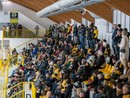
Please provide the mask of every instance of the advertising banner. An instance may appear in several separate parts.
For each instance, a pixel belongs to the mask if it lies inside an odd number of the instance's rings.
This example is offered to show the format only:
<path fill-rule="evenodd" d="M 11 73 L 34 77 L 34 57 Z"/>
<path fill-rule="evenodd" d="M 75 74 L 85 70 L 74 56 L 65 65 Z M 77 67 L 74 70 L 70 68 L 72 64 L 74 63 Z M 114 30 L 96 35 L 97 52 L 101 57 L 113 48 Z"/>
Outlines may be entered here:
<path fill-rule="evenodd" d="M 18 12 L 10 12 L 10 23 L 18 23 Z"/>

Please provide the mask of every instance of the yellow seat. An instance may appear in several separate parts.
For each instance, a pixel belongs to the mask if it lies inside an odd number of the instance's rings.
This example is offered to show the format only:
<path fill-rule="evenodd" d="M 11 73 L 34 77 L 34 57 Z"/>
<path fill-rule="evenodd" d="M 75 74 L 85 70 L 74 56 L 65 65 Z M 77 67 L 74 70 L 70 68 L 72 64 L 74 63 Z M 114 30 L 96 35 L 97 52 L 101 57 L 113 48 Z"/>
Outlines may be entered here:
<path fill-rule="evenodd" d="M 114 66 L 109 65 L 107 66 L 103 69 L 99 69 L 99 71 L 100 71 L 104 74 L 110 74 L 111 75 L 112 74 L 114 70 Z M 107 68 L 106 69 L 106 67 L 107 67 Z"/>
<path fill-rule="evenodd" d="M 112 66 L 110 72 L 113 73 L 113 72 L 115 68 L 116 67 Z"/>
<path fill-rule="evenodd" d="M 104 69 L 105 70 L 109 68 L 109 65 L 107 63 Z"/>
<path fill-rule="evenodd" d="M 107 70 L 108 71 L 110 71 L 112 67 L 110 64 L 109 67 Z"/>
<path fill-rule="evenodd" d="M 99 69 L 99 71 L 102 71 L 100 72 L 108 70 L 109 66 L 107 63 L 104 69 Z"/>
<path fill-rule="evenodd" d="M 82 82 L 86 85 L 87 84 L 88 84 L 94 80 L 94 76 L 93 75 L 87 80 Z"/>

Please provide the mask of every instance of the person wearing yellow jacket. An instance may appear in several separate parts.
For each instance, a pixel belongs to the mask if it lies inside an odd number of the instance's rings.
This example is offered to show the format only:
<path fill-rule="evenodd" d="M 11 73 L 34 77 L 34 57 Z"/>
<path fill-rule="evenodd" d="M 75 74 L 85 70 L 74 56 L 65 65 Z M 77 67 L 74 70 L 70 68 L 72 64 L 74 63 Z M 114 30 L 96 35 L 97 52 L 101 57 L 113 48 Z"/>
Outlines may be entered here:
<path fill-rule="evenodd" d="M 58 80 L 60 79 L 60 68 L 59 70 L 58 65 L 54 64 L 53 67 L 54 65 L 53 73 L 51 77 Z"/>
<path fill-rule="evenodd" d="M 67 25 L 67 34 L 70 34 L 72 29 L 72 28 L 68 23 Z"/>
<path fill-rule="evenodd" d="M 67 35 L 69 40 L 71 40 L 71 36 L 72 26 L 68 24 L 67 25 Z"/>
<path fill-rule="evenodd" d="M 99 32 L 96 26 L 94 28 L 94 39 L 97 39 L 98 38 L 98 34 Z"/>

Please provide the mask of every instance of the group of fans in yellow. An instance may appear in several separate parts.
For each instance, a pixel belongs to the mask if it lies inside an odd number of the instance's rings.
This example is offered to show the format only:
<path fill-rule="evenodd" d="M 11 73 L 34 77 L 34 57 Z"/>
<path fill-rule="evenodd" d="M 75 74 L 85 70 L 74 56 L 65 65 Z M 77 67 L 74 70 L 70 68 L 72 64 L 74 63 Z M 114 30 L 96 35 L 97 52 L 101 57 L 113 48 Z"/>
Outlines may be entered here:
<path fill-rule="evenodd" d="M 129 33 L 127 28 L 122 28 L 120 24 L 113 24 L 112 33 L 112 44 L 108 43 L 106 39 L 98 39 L 98 33 L 100 33 L 94 23 L 92 23 L 88 26 L 81 24 L 78 28 L 76 24 L 70 26 L 68 23 L 67 28 L 64 26 L 59 26 L 55 24 L 50 27 L 48 33 L 42 36 L 41 40 L 38 40 L 37 44 L 30 43 L 25 47 L 23 49 L 21 53 L 17 53 L 17 51 L 15 48 L 12 52 L 12 58 L 10 64 L 13 65 L 18 65 L 18 67 L 13 71 L 11 76 L 9 76 L 10 82 L 8 86 L 9 88 L 16 84 L 20 82 L 34 82 L 36 89 L 36 98 L 130 98 L 130 70 L 129 47 Z M 19 91 L 20 91 L 20 87 L 18 87 L 9 91 L 8 96 L 12 95 Z"/>

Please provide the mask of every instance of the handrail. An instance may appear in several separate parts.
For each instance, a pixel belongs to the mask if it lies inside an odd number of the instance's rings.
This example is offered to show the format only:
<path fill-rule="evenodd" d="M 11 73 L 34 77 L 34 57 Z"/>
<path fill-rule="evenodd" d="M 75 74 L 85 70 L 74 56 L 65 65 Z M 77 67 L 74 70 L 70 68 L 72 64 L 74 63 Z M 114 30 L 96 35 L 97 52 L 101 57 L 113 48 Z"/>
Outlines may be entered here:
<path fill-rule="evenodd" d="M 30 41 L 25 42 L 20 45 L 19 44 L 16 48 L 15 46 L 16 49 L 24 45 L 25 45 L 30 42 L 38 38 L 34 38 L 32 39 L 28 40 Z M 15 48 L 11 49 L 9 50 L 11 51 Z"/>
<path fill-rule="evenodd" d="M 34 38 L 30 40 L 24 43 L 23 43 L 20 45 L 14 48 L 17 48 L 30 42 L 35 39 L 36 39 L 38 38 Z"/>
<path fill-rule="evenodd" d="M 31 31 L 35 30 L 36 31 L 33 27 L 32 30 L 31 30 L 24 28 L 22 29 L 8 29 L 11 30 L 26 30 Z M 38 29 L 40 30 L 37 31 L 44 31 L 42 30 Z M 6 29 L 1 29 L 4 30 L 8 30 Z"/>
<path fill-rule="evenodd" d="M 33 98 L 36 98 L 36 89 L 33 82 L 21 82 L 11 87 L 6 89 L 7 90 L 3 90 L 5 91 L 0 93 L 1 96 L 1 94 L 5 96 L 3 97 L 6 98 L 7 94 L 7 92 L 16 87 L 21 86 L 22 83 L 22 90 L 21 90 L 9 97 L 10 98 L 11 98 L 25 91 L 24 88 L 24 84 L 29 83 L 27 84 L 31 84 L 31 86 L 32 94 Z"/>
<path fill-rule="evenodd" d="M 25 90 L 21 90 L 23 91 L 19 91 L 19 92 L 15 94 L 8 98 L 16 97 L 15 96 L 23 92 L 25 92 Z"/>
<path fill-rule="evenodd" d="M 35 38 L 36 37 L 38 33 L 35 32 L 37 32 L 34 28 L 34 30 L 32 29 L 33 30 L 23 29 L 3 29 L 2 32 L 3 30 L 3 34 L 4 38 Z M 44 30 L 38 30 L 38 32 L 42 32 L 42 31 L 45 32 Z"/>
<path fill-rule="evenodd" d="M 12 89 L 20 85 L 21 84 L 25 83 L 23 82 L 21 82 L 7 89 L 8 90 Z"/>
<path fill-rule="evenodd" d="M 27 91 L 26 90 L 25 88 L 24 90 L 24 84 L 28 83 L 30 85 L 31 84 L 32 98 L 36 98 L 36 89 L 33 82 L 21 82 L 7 89 L 6 92 L 11 90 L 12 89 L 16 87 L 21 86 L 22 83 L 22 89 L 17 92 L 9 97 L 9 98 L 13 98 L 15 96 L 19 95 L 20 93 L 22 94 L 22 98 L 25 98 L 23 96 L 25 95 L 21 93 Z"/>
<path fill-rule="evenodd" d="M 9 90 L 18 86 L 21 84 L 23 84 L 28 83 L 33 84 L 33 82 L 21 82 L 7 89 L 8 90 Z"/>

